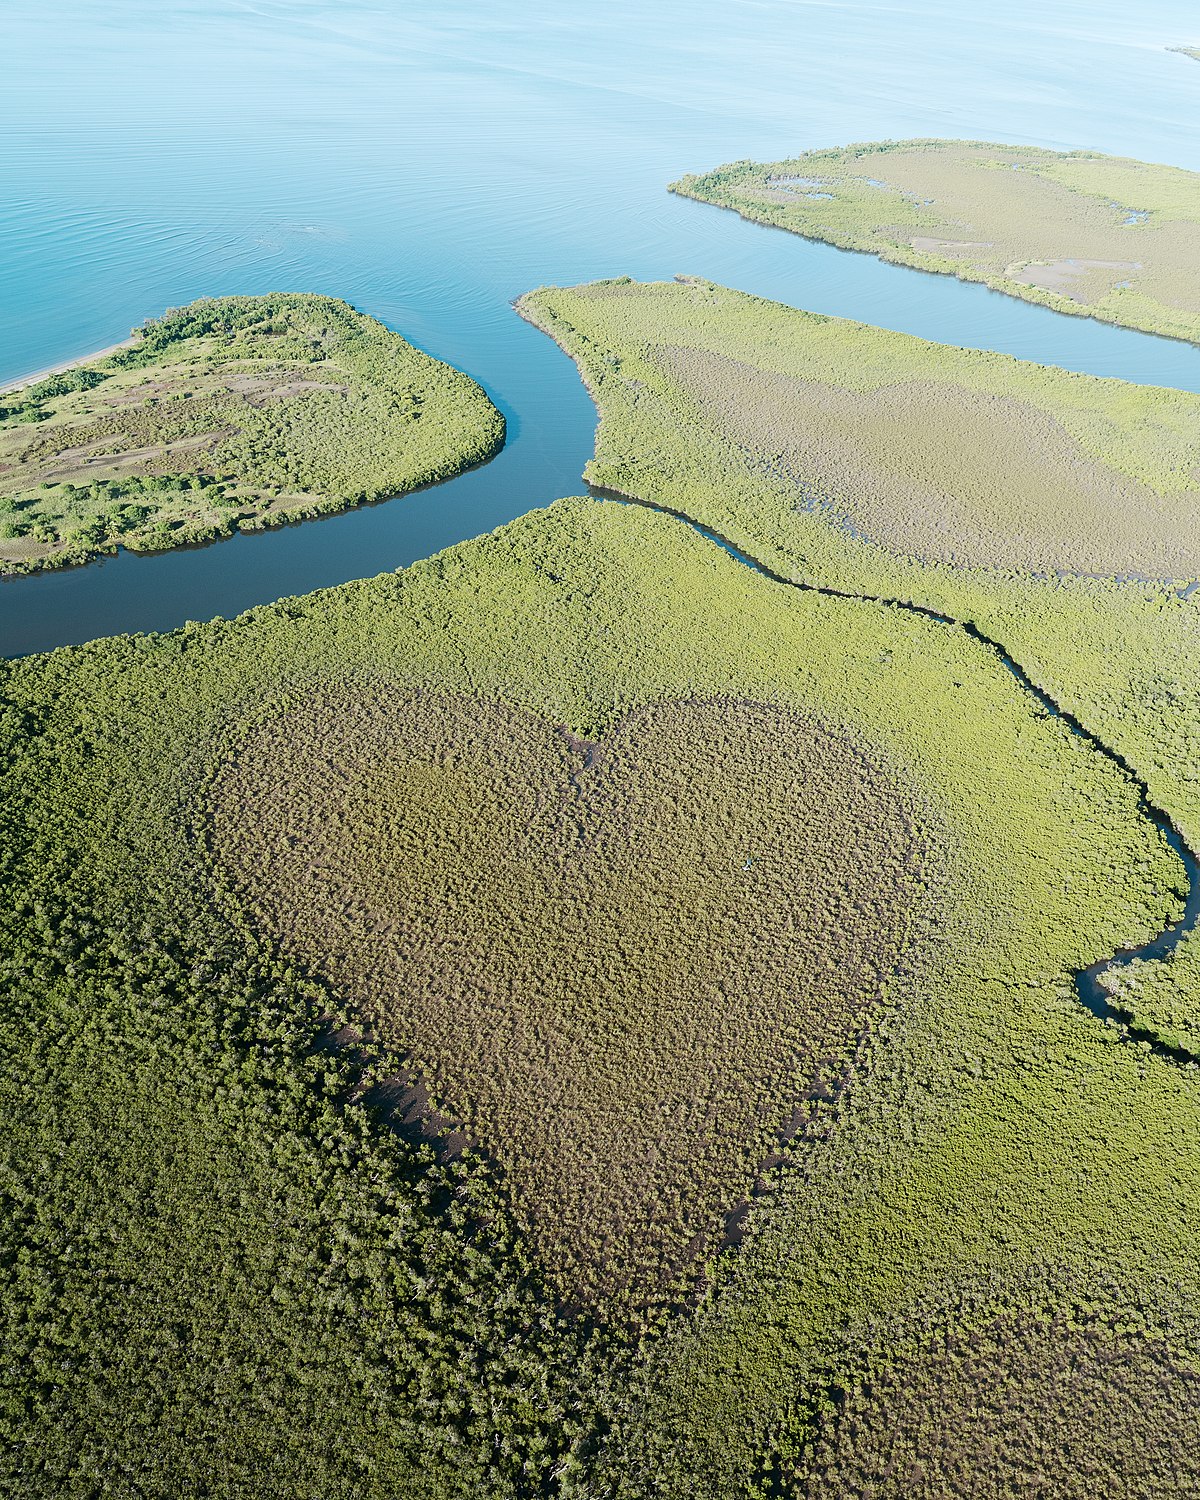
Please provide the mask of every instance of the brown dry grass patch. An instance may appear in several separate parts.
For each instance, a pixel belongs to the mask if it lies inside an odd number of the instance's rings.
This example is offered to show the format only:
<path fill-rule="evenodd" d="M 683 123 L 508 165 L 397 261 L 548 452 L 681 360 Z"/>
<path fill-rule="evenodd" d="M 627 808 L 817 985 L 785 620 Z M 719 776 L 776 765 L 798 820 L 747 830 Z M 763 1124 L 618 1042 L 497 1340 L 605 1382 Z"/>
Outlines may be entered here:
<path fill-rule="evenodd" d="M 1081 1327 L 1072 1319 L 1009 1315 L 973 1332 L 945 1332 L 936 1344 L 883 1370 L 846 1398 L 827 1438 L 820 1442 L 803 1494 L 832 1500 L 1072 1500 L 1156 1500 L 1200 1494 L 1200 1373 L 1160 1341 L 1100 1324 Z"/>
<path fill-rule="evenodd" d="M 779 1137 L 797 1126 L 822 1069 L 849 1050 L 899 959 L 909 912 L 923 891 L 921 841 L 897 777 L 846 734 L 779 707 L 733 700 L 664 703 L 632 712 L 592 746 L 516 707 L 360 685 L 330 685 L 245 733 L 217 771 L 211 806 L 211 847 L 264 933 L 327 980 L 428 1083 L 435 1100 L 501 1163 L 516 1212 L 558 1296 L 569 1305 L 641 1306 L 678 1284 L 691 1258 L 716 1246 L 724 1214 L 743 1198 Z"/>
<path fill-rule="evenodd" d="M 706 349 L 663 346 L 653 355 L 697 403 L 706 420 L 736 443 L 750 463 L 795 486 L 807 502 L 828 506 L 860 534 L 903 554 L 964 565 L 1190 577 L 1200 568 L 1200 542 L 1179 502 L 1091 457 L 1060 423 L 1031 403 L 926 380 L 901 380 L 865 394 L 831 383 L 760 369 Z"/>
<path fill-rule="evenodd" d="M 1036 272 L 1047 266 L 1081 261 L 1097 274 L 1091 278 L 1076 278 L 1071 285 L 1052 288 L 1087 306 L 1100 299 L 1119 282 L 1132 279 L 1135 287 L 1171 307 L 1200 312 L 1194 270 L 1198 239 L 1197 224 L 1163 216 L 1133 227 L 1127 223 L 1128 210 L 1141 207 L 1136 196 L 1125 206 L 1085 192 L 1029 169 L 1029 162 L 1054 161 L 1053 153 L 972 143 L 940 143 L 932 148 L 899 149 L 865 159 L 861 177 L 872 175 L 924 205 L 930 237 L 946 237 L 939 254 L 976 260 L 997 272 L 1037 285 Z M 1114 194 L 1137 193 L 1138 164 L 1120 161 L 1112 177 Z M 960 253 L 952 247 L 955 241 L 970 241 Z"/>
<path fill-rule="evenodd" d="M 786 163 L 736 163 L 679 185 L 683 191 L 768 219 L 800 233 L 942 270 L 960 271 L 1020 296 L 1020 287 L 1042 287 L 1085 310 L 1100 309 L 1105 317 L 1193 337 L 1200 299 L 1195 269 L 1200 240 L 1200 175 L 1126 158 L 970 141 L 920 140 L 813 151 Z"/>

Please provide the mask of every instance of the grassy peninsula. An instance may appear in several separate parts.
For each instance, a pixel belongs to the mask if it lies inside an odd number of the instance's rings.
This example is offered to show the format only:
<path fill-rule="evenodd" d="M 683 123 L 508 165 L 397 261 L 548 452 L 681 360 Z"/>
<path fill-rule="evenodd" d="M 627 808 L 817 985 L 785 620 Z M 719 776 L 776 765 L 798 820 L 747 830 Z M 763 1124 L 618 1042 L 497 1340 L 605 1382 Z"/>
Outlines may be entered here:
<path fill-rule="evenodd" d="M 3 1474 L 26 1494 L 263 1489 L 342 1496 L 761 1494 L 875 1471 L 874 1418 L 841 1429 L 842 1391 L 869 1405 L 931 1329 L 1033 1319 L 1019 1400 L 1039 1405 L 1047 1318 L 1067 1319 L 1095 1361 L 1132 1350 L 1129 1378 L 1098 1393 L 1115 1424 L 1148 1381 L 1183 1399 L 1196 1361 L 1200 1106 L 1196 1079 L 1125 1042 L 1076 1003 L 1069 972 L 1153 933 L 1177 910 L 1181 870 L 1118 768 L 1038 707 L 991 651 L 958 628 L 882 605 L 805 593 L 756 576 L 681 524 L 640 509 L 575 499 L 410 569 L 162 636 L 122 637 L 5 664 L 0 690 L 6 1157 L 4 1327 Z M 1196 1472 L 1194 1434 L 1181 1418 L 1143 1461 L 1159 1472 Z"/>
<path fill-rule="evenodd" d="M 663 473 L 688 471 L 690 420 L 718 433 L 786 504 L 918 561 L 1038 571 L 1190 578 L 1200 575 L 1200 395 L 1075 374 L 993 353 L 951 348 L 854 322 L 805 313 L 694 280 L 645 286 L 617 281 L 565 292 L 552 289 L 523 299 L 522 308 L 574 351 L 584 351 L 584 376 L 600 384 L 602 416 L 594 480 L 641 495 L 654 470 L 631 486 L 624 482 L 648 452 Z M 670 404 L 677 405 L 681 435 L 662 451 L 647 427 L 666 421 Z"/>
<path fill-rule="evenodd" d="M 737 162 L 671 184 L 676 193 L 737 210 L 744 217 L 894 262 L 984 283 L 994 289 L 1066 312 L 1193 341 L 1200 339 L 1200 296 L 1194 272 L 1200 252 L 1200 174 L 1129 158 L 973 141 L 918 139 L 813 151 L 773 163 Z"/>
<path fill-rule="evenodd" d="M 470 378 L 414 348 L 398 335 L 339 300 L 308 293 L 204 299 L 144 324 L 130 345 L 0 394 L 0 574 L 82 563 L 119 547 L 152 552 L 339 510 L 445 479 L 493 454 L 504 441 L 504 419 Z"/>

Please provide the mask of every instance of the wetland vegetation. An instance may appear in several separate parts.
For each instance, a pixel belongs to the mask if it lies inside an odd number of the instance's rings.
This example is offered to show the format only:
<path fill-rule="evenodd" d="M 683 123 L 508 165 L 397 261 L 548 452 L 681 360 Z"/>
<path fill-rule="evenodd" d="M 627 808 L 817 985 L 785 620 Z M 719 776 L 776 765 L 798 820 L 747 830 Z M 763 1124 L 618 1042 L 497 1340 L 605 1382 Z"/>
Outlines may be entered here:
<path fill-rule="evenodd" d="M 722 1216 L 749 1193 L 760 1165 L 780 1139 L 801 1126 L 805 1107 L 879 1004 L 929 877 L 911 795 L 852 735 L 768 704 L 725 698 L 655 703 L 622 717 L 597 742 L 582 741 L 527 711 L 468 699 L 399 696 L 390 683 L 316 689 L 234 745 L 218 779 L 211 837 L 215 860 L 233 877 L 261 928 L 318 973 L 407 1058 L 447 1112 L 503 1167 L 517 1214 L 559 1300 L 568 1306 L 642 1306 L 674 1288 L 718 1243 Z"/>
<path fill-rule="evenodd" d="M 687 482 L 692 427 L 719 434 L 731 458 L 757 471 L 759 486 L 791 510 L 802 509 L 917 561 L 983 565 L 1003 569 L 1192 578 L 1200 567 L 1200 396 L 1080 375 L 991 353 L 950 348 L 878 328 L 799 311 L 695 280 L 642 286 L 618 280 L 572 290 L 548 289 L 522 298 L 521 309 L 579 357 L 586 378 L 602 385 L 602 418 L 592 480 L 639 495 L 659 480 Z M 679 432 L 661 445 L 657 428 L 676 420 Z"/>
<path fill-rule="evenodd" d="M 860 1495 L 1031 1500 L 1051 1494 L 1058 1500 L 1086 1500 L 1097 1493 L 1144 1496 L 1200 1494 L 1195 1466 L 1200 1447 L 1200 1371 L 1180 1351 L 1180 1322 L 1169 1305 L 1116 1316 L 1090 1298 L 1062 1298 L 1051 1308 L 1017 1307 L 940 1320 L 923 1336 L 864 1366 L 858 1378 L 837 1389 L 837 1414 L 822 1427 L 807 1468 L 805 1494 L 838 1497 Z"/>
<path fill-rule="evenodd" d="M 1048 540 L 1070 532 L 1053 484 L 1045 480 L 1037 426 L 1013 421 L 1014 447 L 1027 461 L 1030 477 L 1023 487 L 986 433 L 997 386 L 1053 418 L 1075 447 L 1074 472 L 1132 476 L 1163 494 L 1190 487 L 1190 458 L 1172 473 L 1174 413 L 1193 408 L 1194 396 L 1062 373 L 997 356 L 948 349 L 838 320 L 822 319 L 701 282 L 640 286 L 621 280 L 572 291 L 550 288 L 523 299 L 522 310 L 574 354 L 600 408 L 596 455 L 586 474 L 593 483 L 679 511 L 714 529 L 787 577 L 843 591 L 911 603 L 967 623 L 1001 645 L 1036 683 L 1135 769 L 1193 847 L 1200 842 L 1200 793 L 1193 769 L 1200 733 L 1200 602 L 1185 582 L 1137 577 L 1123 548 L 1123 514 L 1092 511 L 1097 532 L 1108 531 L 1108 577 L 1064 569 L 1068 554 L 1046 569 Z M 870 409 L 880 391 L 912 388 L 914 370 L 941 361 L 960 381 L 944 412 L 933 400 L 915 402 L 908 430 L 888 452 L 878 442 Z M 935 519 L 918 525 L 934 542 L 924 555 L 907 550 L 914 527 L 890 518 L 914 493 Z M 719 407 L 704 380 L 719 349 L 733 398 Z M 837 406 L 835 433 L 806 430 L 804 415 Z M 936 540 L 953 523 L 972 545 L 960 551 Z M 969 442 L 962 412 L 977 411 L 983 440 Z M 991 490 L 985 480 L 994 470 L 1013 477 L 1013 487 Z M 858 531 L 875 516 L 877 540 Z M 990 566 L 984 537 L 997 544 Z M 983 502 L 972 515 L 963 496 Z"/>
<path fill-rule="evenodd" d="M 144 324 L 130 345 L 0 394 L 0 572 L 12 573 L 85 562 L 120 546 L 137 551 L 158 551 L 339 510 L 445 479 L 491 456 L 504 441 L 504 420 L 474 382 L 343 303 L 327 296 L 281 295 L 204 299 Z"/>
<path fill-rule="evenodd" d="M 0 666 L 0 1264 L 0 1476 L 29 1496 L 311 1495 L 334 1500 L 734 1500 L 1200 1496 L 1200 938 L 1125 965 L 1180 920 L 1188 880 L 1158 810 L 1200 848 L 1199 397 L 1076 375 L 792 310 L 697 280 L 646 286 L 625 280 L 529 294 L 520 310 L 574 356 L 600 411 L 592 482 L 642 504 L 568 499 L 411 568 L 160 635 L 121 636 Z M 147 325 L 133 342 L 0 394 L 0 570 L 24 571 L 204 539 L 354 505 L 460 471 L 501 444 L 504 421 L 473 382 L 331 298 L 208 299 Z M 676 188 L 841 245 L 977 280 L 1051 307 L 1196 338 L 1197 177 L 1097 155 L 922 140 L 726 168 Z M 1101 981 L 1136 1030 L 1089 1012 L 1078 980 L 1113 959 Z"/>
<path fill-rule="evenodd" d="M 1200 1161 L 1186 1141 L 1197 1126 L 1196 1070 L 1185 1061 L 1197 1033 L 1196 940 L 1190 937 L 1167 959 L 1111 969 L 1105 979 L 1119 1006 L 1184 1056 L 1183 1067 L 1082 1016 L 1075 993 L 1033 963 L 1000 1010 L 983 1010 L 960 988 L 946 1004 L 898 1006 L 873 1031 L 870 1079 L 841 1098 L 827 1143 L 773 1185 L 773 1209 L 750 1220 L 753 1232 L 692 1324 L 672 1330 L 622 1399 L 618 1443 L 642 1461 L 616 1493 L 688 1493 L 684 1475 L 711 1471 L 713 1493 L 729 1493 L 756 1472 L 764 1494 L 1030 1494 L 1064 1463 L 1091 1482 L 1146 1497 L 1186 1491 L 1197 1466 L 1196 1435 L 1184 1418 L 1144 1435 L 1142 1409 L 1183 1410 L 1197 1374 L 1197 1285 L 1191 1227 Z M 800 430 L 795 386 L 812 379 L 825 322 L 703 284 L 640 287 L 625 281 L 531 295 L 521 307 L 576 357 L 601 413 L 592 482 L 695 518 L 784 576 L 821 589 L 912 604 L 962 622 L 1003 646 L 1036 683 L 1131 765 L 1194 846 L 1200 830 L 1193 766 L 1200 730 L 1194 591 L 1166 583 L 914 557 L 858 535 L 835 504 L 846 467 L 828 463 L 828 434 Z M 859 346 L 857 325 L 833 325 L 825 339 L 856 347 L 865 385 L 912 377 L 906 341 L 883 333 Z M 695 381 L 696 365 L 716 352 L 749 368 L 725 375 L 737 399 L 720 408 Z M 1120 443 L 1120 420 L 1159 392 L 1110 390 L 1110 435 Z M 991 451 L 955 444 L 962 492 L 981 493 L 974 469 Z M 933 419 L 921 438 L 936 450 L 956 428 Z M 1027 389 L 1058 387 L 1058 372 L 1027 371 Z M 1078 1341 L 1069 1379 L 1052 1348 Z M 1103 1456 L 1088 1447 L 1097 1429 L 1108 1438 Z M 948 1350 L 944 1376 L 930 1349 Z"/>
<path fill-rule="evenodd" d="M 832 1372 L 862 1358 L 855 1318 L 896 1316 L 983 1264 L 1004 1282 L 1020 1259 L 1094 1238 L 1105 1253 L 1132 1255 L 1144 1218 L 1192 1202 L 1191 1080 L 1121 1042 L 1073 1000 L 1070 971 L 1156 931 L 1177 911 L 1181 869 L 1118 769 L 1035 704 L 994 656 L 959 629 L 877 604 L 805 594 L 754 575 L 680 523 L 633 507 L 569 500 L 409 570 L 158 637 L 123 637 L 7 664 L 3 679 L 7 1182 L 5 1338 L 26 1371 L 2 1406 L 6 1479 L 29 1493 L 177 1493 L 181 1481 L 228 1494 L 251 1484 L 334 1495 L 625 1494 L 759 1491 L 813 1448 Z M 556 948 L 584 908 L 595 915 L 591 980 L 568 986 Z M 718 1249 L 726 1212 L 753 1198 L 740 1250 Z M 630 1232 L 649 1175 L 661 1194 L 642 1244 Z M 582 1217 L 594 1219 L 581 1244 L 556 1236 L 548 1210 Z M 684 898 L 707 947 L 697 959 L 677 917 Z M 663 941 L 679 965 L 658 975 L 646 954 Z M 1162 1258 L 1192 1243 L 1180 1212 Z M 1069 1190 L 1083 1172 L 1108 1185 L 1098 1198 Z M 1142 1166 L 1170 1138 L 1170 1168 Z M 788 886 L 805 894 L 773 921 Z M 424 1130 L 404 1123 L 427 1096 Z"/>
<path fill-rule="evenodd" d="M 973 141 L 922 139 L 861 144 L 811 152 L 773 163 L 735 162 L 700 175 L 687 175 L 671 186 L 675 192 L 736 210 L 745 217 L 921 269 L 951 274 L 1055 309 L 1194 341 L 1200 340 L 1200 301 L 1194 269 L 1200 256 L 1200 173 L 1086 151 L 1067 152 Z"/>

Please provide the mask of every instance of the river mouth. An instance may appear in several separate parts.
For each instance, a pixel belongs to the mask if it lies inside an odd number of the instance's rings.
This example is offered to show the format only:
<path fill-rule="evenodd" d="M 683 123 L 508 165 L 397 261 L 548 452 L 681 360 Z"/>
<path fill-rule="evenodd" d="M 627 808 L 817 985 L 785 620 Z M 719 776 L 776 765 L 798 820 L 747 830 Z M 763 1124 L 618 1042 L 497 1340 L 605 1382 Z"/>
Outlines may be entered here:
<path fill-rule="evenodd" d="M 204 546 L 145 555 L 122 551 L 86 566 L 0 579 L 0 653 L 12 658 L 112 634 L 171 630 L 190 620 L 235 616 L 254 606 L 407 566 L 583 488 L 580 477 L 594 450 L 596 413 L 571 360 L 512 309 L 510 295 L 480 308 L 470 304 L 471 328 L 431 337 L 369 293 L 355 292 L 356 306 L 379 317 L 427 353 L 455 364 L 481 383 L 507 423 L 507 443 L 487 464 L 426 489 L 300 523 L 236 535 Z M 1019 303 L 989 289 L 806 241 L 664 191 L 654 207 L 662 232 L 653 260 L 602 257 L 585 278 L 634 270 L 642 280 L 670 279 L 682 264 L 729 286 L 820 313 L 868 320 L 937 341 L 1004 352 L 1102 376 L 1116 376 L 1200 392 L 1200 348 Z M 545 281 L 570 279 L 571 268 L 541 264 L 515 292 Z"/>
<path fill-rule="evenodd" d="M 64 53 L 52 14 L 14 18 L 1 116 L 8 128 L 0 218 L 6 253 L 0 288 L 0 384 L 114 343 L 147 318 L 205 295 L 309 290 L 341 297 L 482 384 L 509 424 L 508 445 L 481 476 L 305 525 L 148 558 L 119 555 L 80 570 L 0 581 L 0 654 L 18 656 L 121 632 L 161 631 L 401 567 L 578 490 L 594 441 L 594 413 L 569 360 L 512 312 L 511 300 L 542 284 L 573 285 L 620 275 L 648 282 L 686 273 L 814 312 L 1098 375 L 1200 392 L 1200 349 L 1006 298 L 983 287 L 811 242 L 666 191 L 681 176 L 742 155 L 762 160 L 857 140 L 944 137 L 1075 144 L 1200 167 L 1195 140 L 1170 122 L 1191 118 L 1195 79 L 1154 47 L 1123 48 L 1117 68 L 1110 36 L 1049 28 L 1032 5 L 1008 6 L 965 48 L 934 0 L 884 12 L 867 0 L 806 7 L 758 29 L 733 7 L 704 5 L 690 15 L 686 47 L 653 7 L 615 19 L 597 7 L 556 6 L 552 25 L 518 25 L 485 7 L 426 7 L 247 5 L 235 0 L 155 7 L 115 0 L 103 8 L 74 5 Z M 52 54 L 62 95 L 87 104 L 46 124 L 38 79 Z M 154 109 L 128 84 L 131 57 L 157 79 Z"/>

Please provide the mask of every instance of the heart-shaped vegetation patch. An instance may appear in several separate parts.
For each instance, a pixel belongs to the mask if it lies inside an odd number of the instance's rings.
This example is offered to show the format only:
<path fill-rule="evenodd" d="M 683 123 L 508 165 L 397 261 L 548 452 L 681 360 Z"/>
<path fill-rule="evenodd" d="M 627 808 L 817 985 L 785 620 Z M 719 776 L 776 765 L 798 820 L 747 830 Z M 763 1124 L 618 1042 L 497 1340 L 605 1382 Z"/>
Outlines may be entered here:
<path fill-rule="evenodd" d="M 218 771 L 211 814 L 213 850 L 263 932 L 338 989 L 346 1004 L 407 1057 L 438 1103 L 501 1163 L 515 1209 L 555 1290 L 566 1305 L 638 1306 L 675 1284 L 691 1258 L 718 1243 L 724 1216 L 748 1193 L 767 1154 L 796 1123 L 822 1069 L 850 1052 L 897 961 L 913 905 L 926 889 L 912 801 L 879 757 L 841 732 L 781 707 L 730 699 L 662 703 L 632 712 L 594 745 L 510 705 L 333 684 L 246 732 Z"/>

